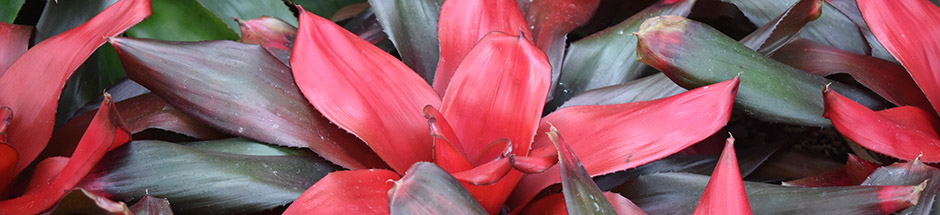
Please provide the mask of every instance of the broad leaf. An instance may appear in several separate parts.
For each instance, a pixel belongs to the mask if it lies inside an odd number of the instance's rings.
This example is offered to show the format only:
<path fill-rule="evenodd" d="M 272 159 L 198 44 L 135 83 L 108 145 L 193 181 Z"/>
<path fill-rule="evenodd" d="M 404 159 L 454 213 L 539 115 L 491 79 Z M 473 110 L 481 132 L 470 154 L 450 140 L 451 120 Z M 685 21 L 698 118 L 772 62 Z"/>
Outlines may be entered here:
<path fill-rule="evenodd" d="M 745 181 L 744 185 L 752 210 L 756 214 L 888 214 L 908 207 L 915 204 L 923 189 L 923 186 L 857 186 L 808 188 L 790 187 Z M 710 179 L 706 176 L 684 173 L 659 173 L 643 176 L 615 190 L 630 199 L 646 212 L 652 214 L 691 214 L 695 205 Z"/>
<path fill-rule="evenodd" d="M 676 95 L 688 91 L 677 85 L 662 73 L 657 73 L 652 75 L 625 83 L 604 87 L 583 92 L 573 97 L 562 105 L 560 108 L 583 105 L 600 105 L 619 104 L 653 100 Z"/>
<path fill-rule="evenodd" d="M 183 214 L 224 214 L 257 212 L 266 210 L 292 202 L 300 196 L 305 189 L 330 172 L 341 169 L 325 160 L 312 157 L 285 155 L 246 155 L 217 152 L 161 141 L 135 141 L 124 147 L 118 148 L 109 153 L 88 177 L 83 180 L 81 187 L 91 191 L 105 193 L 113 199 L 128 202 L 149 195 L 167 198 L 176 212 Z"/>
<path fill-rule="evenodd" d="M 859 29 L 849 18 L 827 3 L 823 3 L 821 16 L 815 21 L 808 23 L 799 34 L 799 36 L 858 54 L 867 54 L 871 51 L 864 37 L 860 32 Z M 721 0 L 736 5 L 751 22 L 758 26 L 764 26 L 776 17 L 784 13 L 799 0 L 784 0 L 772 1 L 750 0 Z"/>
<path fill-rule="evenodd" d="M 297 28 L 277 18 L 263 16 L 258 18 L 244 21 L 239 20 L 239 24 L 241 29 L 242 35 L 239 42 L 260 45 L 277 58 L 283 63 L 289 66 L 290 53 L 292 49 L 297 32 Z"/>
<path fill-rule="evenodd" d="M 291 60 L 292 70 L 298 86 L 309 102 L 331 122 L 359 137 L 364 141 L 390 166 L 399 173 L 404 173 L 414 162 L 431 160 L 431 138 L 427 121 L 421 111 L 426 105 L 440 106 L 441 102 L 440 97 L 416 74 L 405 65 L 392 56 L 330 21 L 303 10 L 300 17 L 300 25 Z"/>
<path fill-rule="evenodd" d="M 550 140 L 558 150 L 560 176 L 565 202 L 565 206 L 569 214 L 617 214 L 611 205 L 603 195 L 601 191 L 591 178 L 578 158 L 572 151 L 564 139 L 559 134 L 555 127 L 551 127 L 551 130 L 546 134 Z"/>
<path fill-rule="evenodd" d="M 0 4 L 0 22 L 12 23 L 16 18 L 19 11 L 24 4 L 25 0 L 9 0 L 2 3 L 4 4 Z"/>
<path fill-rule="evenodd" d="M 395 185 L 391 181 L 400 179 L 399 175 L 392 171 L 381 169 L 370 169 L 366 170 L 360 170 L 340 171 L 331 173 L 321 179 L 317 183 L 310 187 L 286 209 L 283 215 L 299 215 L 316 213 L 329 214 L 345 214 L 351 212 L 378 214 L 389 214 L 389 190 Z M 300 22 L 304 22 L 302 17 Z"/>
<path fill-rule="evenodd" d="M 877 58 L 852 53 L 803 39 L 797 39 L 778 50 L 771 58 L 813 74 L 823 76 L 840 73 L 845 73 L 850 75 L 857 81 L 889 101 L 900 106 L 908 105 L 915 106 L 928 110 L 932 110 L 930 103 L 904 68 L 898 64 Z"/>
<path fill-rule="evenodd" d="M 940 7 L 931 4 L 926 0 L 884 1 L 860 0 L 858 4 L 860 11 L 874 34 L 887 50 L 901 62 L 930 101 L 935 111 L 940 111 L 940 74 L 936 73 L 940 70 L 940 64 L 936 63 L 940 57 L 940 42 L 936 39 L 940 32 Z"/>
<path fill-rule="evenodd" d="M 563 102 L 576 95 L 589 90 L 618 84 L 633 80 L 641 76 L 643 71 L 646 67 L 643 63 L 636 60 L 636 46 L 637 38 L 631 34 L 637 31 L 641 23 L 646 19 L 662 15 L 677 15 L 684 16 L 690 13 L 695 0 L 683 0 L 679 1 L 661 1 L 618 24 L 614 26 L 575 42 L 570 45 L 563 65 L 559 89 L 555 91 L 554 99 L 558 102 Z"/>
<path fill-rule="evenodd" d="M 216 40 L 224 39 L 231 40 L 236 40 L 239 36 L 220 19 L 202 5 L 196 0 L 161 0 L 152 2 L 153 11 L 153 15 L 148 18 L 134 27 L 127 30 L 127 35 L 138 38 L 145 38 L 178 41 L 193 41 Z"/>
<path fill-rule="evenodd" d="M 798 32 L 808 23 L 820 17 L 825 0 L 801 0 L 778 16 L 769 22 L 739 41 L 744 45 L 756 51 L 765 55 L 769 55 L 773 53 L 778 49 L 786 44 L 792 39 L 796 37 Z"/>
<path fill-rule="evenodd" d="M 318 156 L 307 150 L 300 150 L 296 148 L 291 148 L 266 144 L 261 144 L 250 140 L 239 138 L 228 138 L 230 139 L 225 139 L 206 141 L 201 141 L 182 143 L 178 144 L 201 150 L 215 152 L 241 155 L 264 156 L 293 156 L 316 157 Z"/>
<path fill-rule="evenodd" d="M 424 78 L 426 82 L 432 83 L 440 54 L 440 49 L 438 41 L 438 19 L 444 0 L 371 0 L 369 2 L 378 19 L 389 38 L 395 45 L 403 62 Z"/>
<path fill-rule="evenodd" d="M 282 0 L 198 0 L 200 4 L 213 13 L 219 19 L 223 22 L 232 30 L 238 34 L 242 34 L 239 24 L 236 20 L 245 20 L 258 18 L 262 16 L 268 16 L 277 18 L 286 22 L 291 25 L 297 26 L 297 19 Z"/>
<path fill-rule="evenodd" d="M 880 167 L 871 174 L 861 185 L 917 185 L 926 182 L 927 184 L 916 205 L 898 213 L 903 214 L 931 214 L 938 210 L 936 207 L 936 196 L 940 187 L 940 169 L 925 164 L 916 159 L 910 162 L 896 163 L 889 166 Z"/>
<path fill-rule="evenodd" d="M 0 41 L 0 77 L 14 61 L 26 52 L 29 44 L 29 39 L 32 32 L 32 27 L 20 25 L 8 24 L 0 21 L 0 37 L 4 37 L 4 41 Z"/>
<path fill-rule="evenodd" d="M 831 122 L 822 117 L 823 102 L 818 90 L 827 85 L 844 92 L 851 93 L 853 99 L 862 100 L 864 105 L 877 106 L 879 102 L 849 86 L 837 83 L 827 79 L 809 74 L 770 59 L 744 46 L 707 25 L 677 16 L 663 16 L 646 20 L 636 35 L 639 39 L 638 53 L 639 60 L 660 70 L 681 86 L 688 88 L 698 87 L 726 80 L 739 75 L 741 79 L 740 95 L 736 99 L 736 104 L 747 112 L 767 121 L 791 123 L 807 126 L 829 126 Z"/>
<path fill-rule="evenodd" d="M 439 167 L 431 163 L 417 162 L 407 171 L 402 179 L 394 182 L 394 186 L 388 191 L 390 214 L 486 214 L 486 212 L 457 180 L 452 176 Z"/>
<path fill-rule="evenodd" d="M 367 0 L 287 0 L 290 2 L 302 6 L 304 9 L 322 17 L 332 17 L 335 12 L 346 6 L 358 3 L 367 2 Z"/>
<path fill-rule="evenodd" d="M 16 172 L 20 171 L 32 162 L 48 142 L 53 129 L 57 100 L 67 79 L 96 48 L 104 43 L 108 37 L 116 36 L 132 25 L 142 20 L 150 14 L 150 0 L 121 0 L 87 22 L 77 27 L 48 39 L 36 45 L 11 65 L 9 69 L 0 78 L 0 106 L 9 106 L 16 114 L 10 126 L 9 142 L 20 154 Z"/>
<path fill-rule="evenodd" d="M 565 137 L 575 154 L 580 158 L 589 174 L 596 176 L 636 167 L 662 158 L 675 153 L 710 136 L 727 124 L 731 114 L 731 109 L 739 80 L 735 79 L 696 89 L 674 96 L 651 101 L 599 106 L 576 106 L 555 111 L 544 118 L 539 133 L 548 132 L 550 124 L 558 128 L 560 134 Z M 509 200 L 509 205 L 514 208 L 523 205 L 544 188 L 559 181 L 558 171 L 550 169 L 542 173 L 526 175 L 517 186 Z M 538 135 L 531 148 L 539 148 L 549 145 L 550 141 L 543 135 Z M 683 121 L 682 125 L 674 124 L 678 121 Z M 583 126 L 588 122 L 593 126 Z"/>
<path fill-rule="evenodd" d="M 291 75 L 287 66 L 258 46 L 229 41 L 188 42 L 181 43 L 129 38 L 113 38 L 111 43 L 117 48 L 130 78 L 150 89 L 168 103 L 202 122 L 228 133 L 282 146 L 307 147 L 333 162 L 347 168 L 356 169 L 385 166 L 377 156 L 365 145 L 352 136 L 332 125 L 304 100 Z"/>
<path fill-rule="evenodd" d="M 59 198 L 66 194 L 62 191 L 70 190 L 80 182 L 105 155 L 108 151 L 125 143 L 130 140 L 130 135 L 126 130 L 120 117 L 114 109 L 114 105 L 109 95 L 105 94 L 105 99 L 79 143 L 72 156 L 56 175 L 47 175 L 49 180 L 44 180 L 34 185 L 24 195 L 11 199 L 0 201 L 0 214 L 38 214 L 53 206 Z"/>
<path fill-rule="evenodd" d="M 834 126 L 841 134 L 867 149 L 883 154 L 904 160 L 913 160 L 923 155 L 920 159 L 925 162 L 940 162 L 940 139 L 936 129 L 940 127 L 940 122 L 930 113 L 919 108 L 908 106 L 904 106 L 875 112 L 841 95 L 833 90 L 827 88 L 823 91 L 826 101 L 826 107 L 825 116 L 833 121 Z"/>
<path fill-rule="evenodd" d="M 874 35 L 862 16 L 857 4 L 857 0 L 827 0 L 825 1 L 837 9 L 854 23 L 861 31 L 871 48 L 871 56 L 897 63 L 899 61 L 893 57 L 878 40 Z"/>
<path fill-rule="evenodd" d="M 539 1 L 521 1 L 520 6 L 522 9 L 529 27 L 533 34 L 532 38 L 537 47 L 543 51 L 547 56 L 552 67 L 552 86 L 548 93 L 553 93 L 559 81 L 559 79 L 562 69 L 562 63 L 564 59 L 567 36 L 567 34 L 576 28 L 588 22 L 592 17 L 601 0 L 541 0 Z M 553 94 L 549 94 L 549 100 L 551 100 Z"/>
<path fill-rule="evenodd" d="M 709 180 L 695 208 L 694 214 L 753 214 L 748 199 L 738 167 L 736 156 L 733 145 L 734 141 L 734 137 L 729 137 L 716 167 Z"/>

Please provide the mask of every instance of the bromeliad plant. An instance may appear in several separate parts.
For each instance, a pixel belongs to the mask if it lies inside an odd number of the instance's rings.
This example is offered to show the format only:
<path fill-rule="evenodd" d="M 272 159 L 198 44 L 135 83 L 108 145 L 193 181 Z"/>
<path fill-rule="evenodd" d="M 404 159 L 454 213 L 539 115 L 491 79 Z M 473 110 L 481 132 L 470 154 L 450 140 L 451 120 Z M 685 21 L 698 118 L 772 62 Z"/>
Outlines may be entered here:
<path fill-rule="evenodd" d="M 821 211 L 849 213 L 929 213 L 940 184 L 940 171 L 920 162 L 938 162 L 937 69 L 931 60 L 939 59 L 940 9 L 924 0 L 900 2 L 830 0 L 773 1 L 727 0 L 715 9 L 740 11 L 759 28 L 737 41 L 708 25 L 688 19 L 695 0 L 661 0 L 614 26 L 593 34 L 589 28 L 606 27 L 612 9 L 629 3 L 564 0 L 404 0 L 374 1 L 345 8 L 328 20 L 330 3 L 297 0 L 299 20 L 282 1 L 140 0 L 102 1 L 77 10 L 72 3 L 47 3 L 42 20 L 59 20 L 85 16 L 90 20 L 71 29 L 41 20 L 35 36 L 38 43 L 27 50 L 30 28 L 1 22 L 0 69 L 0 194 L 14 197 L 0 201 L 0 214 L 70 213 L 92 210 L 102 213 L 144 213 L 155 210 L 202 214 L 263 213 L 289 203 L 284 213 L 496 214 L 500 213 L 677 214 L 817 213 Z M 688 155 L 722 148 L 708 144 L 724 137 L 722 130 L 732 117 L 732 104 L 747 118 L 803 126 L 833 127 L 850 140 L 883 156 L 914 161 L 882 167 L 849 156 L 850 162 L 838 169 L 771 178 L 767 181 L 791 180 L 784 185 L 823 188 L 802 188 L 743 181 L 756 169 L 831 162 L 775 162 L 773 156 L 794 159 L 777 146 L 751 145 L 738 160 L 730 136 L 720 155 Z M 96 111 L 71 117 L 85 101 L 70 92 L 83 81 L 68 81 L 72 73 L 104 75 L 93 68 L 119 68 L 148 91 L 126 95 L 133 83 L 114 86 Z M 163 142 L 171 138 L 146 136 L 150 127 L 208 141 L 184 143 Z M 888 28 L 894 24 L 915 22 L 900 12 L 928 17 L 921 27 Z M 852 76 L 847 85 L 822 76 L 846 72 Z M 713 173 L 711 178 L 693 174 L 657 172 Z M 231 135 L 248 139 L 217 140 Z M 55 123 L 57 114 L 71 121 Z M 567 43 L 568 34 L 581 39 Z"/>

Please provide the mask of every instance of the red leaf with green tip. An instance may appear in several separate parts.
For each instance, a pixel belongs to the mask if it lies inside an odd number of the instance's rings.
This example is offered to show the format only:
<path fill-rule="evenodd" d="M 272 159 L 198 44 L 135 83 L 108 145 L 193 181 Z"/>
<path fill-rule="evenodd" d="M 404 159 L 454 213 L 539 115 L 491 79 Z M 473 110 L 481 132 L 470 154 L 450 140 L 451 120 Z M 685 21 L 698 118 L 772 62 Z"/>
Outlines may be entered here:
<path fill-rule="evenodd" d="M 570 148 L 564 139 L 560 135 L 554 126 L 550 126 L 550 131 L 546 134 L 551 142 L 557 148 L 559 160 L 558 164 L 560 172 L 560 177 L 565 206 L 569 214 L 617 214 L 610 202 L 606 201 L 601 191 L 591 178 L 578 158 Z"/>
<path fill-rule="evenodd" d="M 29 39 L 33 28 L 28 26 L 17 25 L 0 22 L 0 37 L 4 38 L 4 40 L 0 42 L 0 76 L 2 76 L 7 69 L 12 65 L 14 61 L 26 52 L 29 44 Z"/>
<path fill-rule="evenodd" d="M 833 90 L 826 88 L 823 92 L 826 103 L 825 116 L 830 119 L 837 130 L 843 135 L 858 144 L 870 150 L 904 160 L 913 160 L 922 154 L 921 160 L 928 162 L 940 162 L 940 139 L 938 139 L 937 128 L 940 128 L 940 123 L 933 114 L 916 107 L 905 106 L 879 111 L 873 111 L 839 94 Z"/>
<path fill-rule="evenodd" d="M 15 169 L 17 173 L 31 163 L 46 145 L 52 134 L 57 101 L 66 81 L 79 65 L 110 37 L 115 36 L 150 15 L 150 0 L 121 0 L 87 22 L 77 27 L 39 43 L 14 62 L 0 78 L 0 106 L 7 106 L 17 113 L 11 124 L 8 142 L 21 153 Z"/>
<path fill-rule="evenodd" d="M 849 154 L 846 164 L 830 171 L 825 172 L 821 174 L 800 179 L 783 182 L 783 185 L 789 186 L 808 187 L 846 186 L 859 185 L 873 172 L 878 166 L 861 159 L 853 154 Z"/>
<path fill-rule="evenodd" d="M 576 28 L 586 23 L 592 17 L 601 0 L 541 0 L 539 1 L 522 1 L 521 7 L 523 11 L 530 29 L 531 29 L 535 45 L 546 54 L 552 66 L 552 88 L 549 92 L 554 92 L 554 89 L 559 80 L 565 53 L 567 34 Z"/>
<path fill-rule="evenodd" d="M 599 106 L 576 106 L 555 111 L 544 118 L 539 132 L 547 131 L 550 123 L 558 128 L 560 134 L 565 137 L 575 154 L 580 158 L 590 175 L 597 176 L 639 166 L 675 153 L 710 136 L 727 124 L 739 81 L 734 79 L 696 89 L 674 96 L 651 101 Z M 527 175 L 516 188 L 509 202 L 510 206 L 517 207 L 526 203 L 544 188 L 559 181 L 558 171 L 551 169 L 543 173 Z M 532 148 L 542 147 L 551 144 L 544 135 L 538 135 Z M 685 122 L 680 125 L 673 123 L 678 121 Z M 583 126 L 588 122 L 593 126 Z"/>
<path fill-rule="evenodd" d="M 289 60 L 291 52 L 297 32 L 297 28 L 279 19 L 267 16 L 263 16 L 255 19 L 247 20 L 243 21 L 238 19 L 238 21 L 242 34 L 240 42 L 260 45 L 285 64 L 289 66 Z"/>
<path fill-rule="evenodd" d="M 356 36 L 330 21 L 306 11 L 301 11 L 298 36 L 293 49 L 291 63 L 296 82 L 310 103 L 328 119 L 342 128 L 354 134 L 364 141 L 386 162 L 398 172 L 403 172 L 414 163 L 420 161 L 431 161 L 431 145 L 432 141 L 427 122 L 422 113 L 422 108 L 428 105 L 439 107 L 441 103 L 440 97 L 421 78 L 405 65 L 392 56 Z"/>
<path fill-rule="evenodd" d="M 440 47 L 440 57 L 435 74 L 433 85 L 434 90 L 440 95 L 444 95 L 458 67 L 469 52 L 484 36 L 493 31 L 498 31 L 513 35 L 521 34 L 527 39 L 531 40 L 531 34 L 523 16 L 515 0 L 494 0 L 490 1 L 468 0 L 446 0 L 442 6 L 438 23 L 438 36 Z"/>
<path fill-rule="evenodd" d="M 307 190 L 296 200 L 291 204 L 283 214 L 288 215 L 314 214 L 344 214 L 354 211 L 359 211 L 360 213 L 389 214 L 389 190 L 395 185 L 389 180 L 397 180 L 401 177 L 396 173 L 388 170 L 374 169 L 354 170 L 333 172 L 321 179 Z"/>
<path fill-rule="evenodd" d="M 934 208 L 937 194 L 940 189 L 940 169 L 925 164 L 916 159 L 914 161 L 908 162 L 896 163 L 888 166 L 880 167 L 867 177 L 861 185 L 917 185 L 926 182 L 926 186 L 915 206 L 904 210 L 899 214 L 930 214 L 938 209 Z"/>
<path fill-rule="evenodd" d="M 120 117 L 114 109 L 110 96 L 106 94 L 103 102 L 91 124 L 86 131 L 71 158 L 59 174 L 55 177 L 54 181 L 48 181 L 44 184 L 38 185 L 37 189 L 29 192 L 22 196 L 8 200 L 0 201 L 0 214 L 37 214 L 53 206 L 58 199 L 65 195 L 64 191 L 69 190 L 76 186 L 79 182 L 109 150 L 121 145 L 130 140 L 130 135 L 126 130 Z"/>
<path fill-rule="evenodd" d="M 856 54 L 804 39 L 796 39 L 783 47 L 773 54 L 772 58 L 786 64 L 816 75 L 823 76 L 840 73 L 846 73 L 850 75 L 857 81 L 891 102 L 900 106 L 908 105 L 915 106 L 928 110 L 932 110 L 929 102 L 911 77 L 901 65 L 874 57 Z"/>
<path fill-rule="evenodd" d="M 739 41 L 744 45 L 762 54 L 769 55 L 775 52 L 776 50 L 785 45 L 792 39 L 796 37 L 798 32 L 808 23 L 820 17 L 825 0 L 800 0 L 780 15 Z"/>
<path fill-rule="evenodd" d="M 406 173 L 402 179 L 394 182 L 394 186 L 388 191 L 388 203 L 391 214 L 399 214 L 403 215 L 414 214 L 486 214 L 486 212 L 457 180 L 442 169 L 431 163 L 419 162 L 413 165 Z"/>
<path fill-rule="evenodd" d="M 863 17 L 868 24 L 875 36 L 890 53 L 901 62 L 930 101 L 935 111 L 940 111 L 940 64 L 936 63 L 940 60 L 940 40 L 937 40 L 937 35 L 940 35 L 940 8 L 925 0 L 885 1 L 880 0 L 858 0 L 858 5 Z"/>
<path fill-rule="evenodd" d="M 718 163 L 707 184 L 695 209 L 694 214 L 753 214 L 745 190 L 738 166 L 733 144 L 735 138 L 729 137 L 720 156 Z"/>

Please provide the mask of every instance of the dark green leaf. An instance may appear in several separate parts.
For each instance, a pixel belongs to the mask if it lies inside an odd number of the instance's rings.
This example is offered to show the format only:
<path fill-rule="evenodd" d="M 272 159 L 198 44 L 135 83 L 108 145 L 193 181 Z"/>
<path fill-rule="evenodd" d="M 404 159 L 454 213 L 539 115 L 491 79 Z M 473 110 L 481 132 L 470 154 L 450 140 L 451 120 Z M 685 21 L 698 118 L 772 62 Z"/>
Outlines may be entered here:
<path fill-rule="evenodd" d="M 231 29 L 241 35 L 241 31 L 239 25 L 233 18 L 243 20 L 254 19 L 263 16 L 268 16 L 277 18 L 284 21 L 293 26 L 297 26 L 297 19 L 282 0 L 197 0 L 206 8 L 213 13 Z"/>
<path fill-rule="evenodd" d="M 676 15 L 685 16 L 690 12 L 695 0 L 683 0 L 679 1 L 661 1 L 620 23 L 615 26 L 606 29 L 571 44 L 564 61 L 559 86 L 555 93 L 553 103 L 561 104 L 576 95 L 588 90 L 614 85 L 630 81 L 642 76 L 642 71 L 647 66 L 636 60 L 636 45 L 637 39 L 631 34 L 637 31 L 641 23 L 648 18 L 663 15 Z"/>
<path fill-rule="evenodd" d="M 677 85 L 662 73 L 657 73 L 652 75 L 625 83 L 604 87 L 583 92 L 575 96 L 563 104 L 560 108 L 562 108 L 579 105 L 600 105 L 619 104 L 642 101 L 648 101 L 671 96 L 688 91 Z"/>
<path fill-rule="evenodd" d="M 848 18 L 828 3 L 824 3 L 821 16 L 815 21 L 808 23 L 799 34 L 799 36 L 835 47 L 841 49 L 860 54 L 867 54 L 871 51 L 865 38 L 860 32 L 858 27 Z M 764 26 L 776 17 L 782 14 L 800 0 L 778 0 L 774 1 L 754 0 L 721 0 L 733 4 L 739 8 L 751 22 L 758 26 Z"/>
<path fill-rule="evenodd" d="M 443 0 L 369 0 L 376 17 L 390 39 L 395 45 L 404 63 L 414 70 L 430 84 L 433 80 L 440 55 L 439 43 L 437 37 L 437 22 Z"/>
<path fill-rule="evenodd" d="M 178 41 L 197 41 L 227 39 L 228 40 L 235 40 L 240 37 L 220 19 L 202 5 L 196 0 L 156 0 L 151 2 L 153 14 L 142 22 L 126 31 L 130 37 L 145 38 Z"/>
<path fill-rule="evenodd" d="M 866 39 L 871 48 L 871 56 L 897 63 L 898 62 L 884 47 L 877 39 L 871 31 L 868 25 L 863 18 L 856 2 L 856 0 L 829 0 L 825 1 L 837 9 L 859 27 L 859 28 Z"/>
<path fill-rule="evenodd" d="M 25 0 L 4 0 L 0 6 L 0 22 L 13 23 L 19 11 L 24 4 Z"/>
<path fill-rule="evenodd" d="M 214 152 L 162 141 L 136 141 L 113 150 L 107 154 L 80 186 L 91 191 L 106 193 L 116 200 L 131 201 L 150 195 L 168 199 L 177 214 L 217 214 L 248 213 L 261 211 L 284 205 L 295 200 L 309 187 L 328 173 L 340 169 L 324 160 L 317 158 L 297 156 L 256 156 Z"/>
<path fill-rule="evenodd" d="M 835 161 L 828 157 L 801 151 L 789 148 L 784 148 L 771 156 L 763 163 L 755 169 L 753 173 L 747 178 L 748 180 L 763 181 L 778 181 L 796 179 L 817 175 L 842 166 L 844 165 Z"/>
<path fill-rule="evenodd" d="M 264 144 L 259 144 L 256 142 L 240 138 L 230 138 L 230 139 L 190 142 L 181 144 L 183 145 L 202 150 L 224 153 L 245 155 L 262 156 L 299 156 L 316 157 L 309 150 L 299 150 L 295 148 L 290 148 Z"/>
<path fill-rule="evenodd" d="M 412 165 L 401 180 L 395 181 L 395 185 L 389 190 L 389 208 L 391 214 L 486 214 L 486 212 L 468 191 L 464 188 L 462 184 L 449 174 L 435 164 L 423 162 L 419 162 Z"/>
<path fill-rule="evenodd" d="M 366 2 L 368 0 L 287 0 L 293 3 L 297 4 L 301 6 L 306 10 L 318 15 L 322 17 L 330 18 L 335 12 L 344 7 L 350 5 L 358 3 Z"/>
<path fill-rule="evenodd" d="M 804 72 L 759 54 L 707 25 L 678 16 L 664 16 L 646 20 L 637 34 L 639 60 L 660 70 L 681 86 L 690 89 L 731 79 L 740 75 L 741 83 L 735 102 L 736 106 L 761 119 L 773 122 L 782 122 L 808 126 L 830 126 L 832 122 L 822 117 L 824 107 L 821 89 L 828 85 L 851 98 L 871 108 L 883 107 L 879 99 L 846 85 Z"/>
<path fill-rule="evenodd" d="M 42 15 L 39 19 L 36 25 L 36 32 L 33 38 L 34 44 L 39 42 L 77 26 L 89 20 L 93 17 L 118 0 L 87 0 L 85 1 L 66 1 L 56 2 L 58 1 L 47 2 L 43 10 Z"/>
<path fill-rule="evenodd" d="M 916 204 L 923 188 L 922 186 L 855 186 L 810 188 L 788 187 L 777 185 L 744 181 L 745 189 L 754 214 L 887 214 Z M 636 180 L 616 189 L 623 195 L 630 199 L 649 214 L 691 214 L 709 179 L 708 176 L 684 173 L 658 173 L 640 177 Z"/>
<path fill-rule="evenodd" d="M 112 42 L 118 49 L 130 78 L 145 86 L 176 108 L 201 121 L 227 133 L 273 144 L 296 147 L 308 147 L 327 159 L 350 169 L 373 167 L 380 168 L 385 166 L 384 162 L 367 146 L 356 137 L 338 128 L 317 112 L 301 94 L 294 82 L 291 71 L 288 67 L 259 46 L 230 41 L 184 42 L 166 42 L 142 39 L 124 38 L 113 38 Z"/>
<path fill-rule="evenodd" d="M 927 185 L 918 202 L 918 204 L 899 213 L 901 214 L 915 214 L 919 215 L 936 214 L 940 209 L 933 207 L 937 205 L 935 197 L 940 189 L 940 169 L 924 164 L 918 158 L 910 162 L 897 163 L 889 166 L 880 167 L 873 172 L 861 185 L 917 185 L 927 181 Z"/>
<path fill-rule="evenodd" d="M 159 198 L 148 195 L 130 207 L 131 211 L 136 215 L 174 215 L 168 200 L 164 198 Z"/>
<path fill-rule="evenodd" d="M 91 214 L 106 215 L 121 215 L 130 213 L 130 210 L 124 202 L 114 202 L 105 197 L 87 191 L 84 189 L 78 188 L 72 190 L 61 199 L 55 208 L 51 211 L 51 215 Z"/>
<path fill-rule="evenodd" d="M 548 137 L 558 150 L 558 162 L 562 187 L 562 191 L 564 195 L 565 203 L 568 214 L 574 214 L 578 215 L 585 214 L 616 214 L 614 208 L 591 178 L 580 161 L 557 131 L 553 125 L 548 133 Z"/>
<path fill-rule="evenodd" d="M 765 55 L 771 54 L 794 38 L 806 24 L 818 18 L 821 14 L 825 1 L 821 0 L 799 0 L 798 2 L 783 13 L 739 41 L 744 45 Z"/>

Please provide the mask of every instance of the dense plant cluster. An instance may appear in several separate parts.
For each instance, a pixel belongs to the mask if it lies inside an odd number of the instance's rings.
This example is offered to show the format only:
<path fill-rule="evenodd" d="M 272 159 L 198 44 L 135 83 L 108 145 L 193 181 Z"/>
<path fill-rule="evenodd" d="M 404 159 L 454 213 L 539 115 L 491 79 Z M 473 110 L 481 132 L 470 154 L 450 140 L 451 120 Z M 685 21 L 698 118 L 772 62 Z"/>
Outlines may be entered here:
<path fill-rule="evenodd" d="M 645 1 L 567 0 L 86 0 L 35 1 L 13 0 L 0 4 L 0 160 L 0 214 L 693 214 L 933 214 L 940 210 L 935 199 L 940 188 L 940 172 L 932 163 L 940 162 L 940 6 L 928 0 L 649 0 Z"/>

